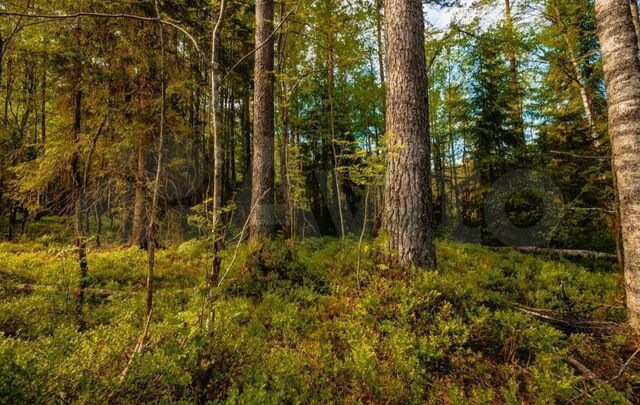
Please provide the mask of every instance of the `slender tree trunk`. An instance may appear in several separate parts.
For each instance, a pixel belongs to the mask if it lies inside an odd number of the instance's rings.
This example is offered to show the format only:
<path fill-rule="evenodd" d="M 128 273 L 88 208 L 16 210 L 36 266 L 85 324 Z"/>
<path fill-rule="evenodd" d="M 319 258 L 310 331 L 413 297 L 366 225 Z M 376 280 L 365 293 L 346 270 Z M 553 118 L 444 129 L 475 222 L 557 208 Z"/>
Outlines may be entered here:
<path fill-rule="evenodd" d="M 160 119 L 158 133 L 158 145 L 156 169 L 148 223 L 146 234 L 148 249 L 148 268 L 146 284 L 146 293 L 145 324 L 148 324 L 152 314 L 154 294 L 155 254 L 157 243 L 157 231 L 159 227 L 157 223 L 158 211 L 157 207 L 159 198 L 160 184 L 164 154 L 165 116 L 166 103 L 165 62 L 165 49 L 164 30 L 162 24 L 159 24 L 160 48 L 160 71 L 161 93 Z M 158 0 L 154 0 L 154 4 L 157 18 L 161 17 L 158 4 Z M 141 340 L 144 344 L 145 337 L 144 335 Z M 141 343 L 139 350 L 144 346 Z"/>
<path fill-rule="evenodd" d="M 564 23 L 557 0 L 553 0 L 553 5 L 555 16 L 553 17 L 567 47 L 568 54 L 573 70 L 573 80 L 578 88 L 586 117 L 590 128 L 591 135 L 593 138 L 597 137 L 595 130 L 595 125 L 591 101 L 588 91 L 586 87 L 587 81 L 583 73 L 573 44 L 569 36 L 567 27 Z"/>
<path fill-rule="evenodd" d="M 102 224 L 102 220 L 100 211 L 99 207 L 99 203 L 95 203 L 97 204 L 94 204 L 94 213 L 96 220 L 96 247 L 101 247 L 101 240 Z"/>
<path fill-rule="evenodd" d="M 219 108 L 220 90 L 219 42 L 219 36 L 224 20 L 226 8 L 226 0 L 221 0 L 219 16 L 212 32 L 211 43 L 211 71 L 210 75 L 211 93 L 211 117 L 213 132 L 214 149 L 213 200 L 213 225 L 214 255 L 211 270 L 208 276 L 208 290 L 207 301 L 210 313 L 206 323 L 206 330 L 207 334 L 212 335 L 214 331 L 215 312 L 213 309 L 213 304 L 215 300 L 215 294 L 214 290 L 218 284 L 221 264 L 222 260 L 220 254 L 224 246 L 224 241 L 220 231 L 220 222 L 222 203 L 222 185 L 223 155 L 220 123 L 221 125 L 221 112 Z"/>
<path fill-rule="evenodd" d="M 13 60 L 10 56 L 7 62 L 7 75 L 5 93 L 4 112 L 3 121 L 5 126 L 7 126 L 8 122 L 9 103 L 11 98 L 12 89 L 13 81 Z"/>
<path fill-rule="evenodd" d="M 44 65 L 42 69 L 41 107 L 41 117 L 40 115 L 41 123 L 41 136 L 42 154 L 44 154 L 46 149 L 46 139 L 47 135 L 46 128 L 46 103 L 47 71 L 47 65 L 48 61 L 45 59 Z"/>
<path fill-rule="evenodd" d="M 328 73 L 327 86 L 328 102 L 330 117 L 331 147 L 333 162 L 333 170 L 340 225 L 341 239 L 343 242 L 345 238 L 345 229 L 343 207 L 342 188 L 340 175 L 338 170 L 339 166 L 339 160 L 336 145 L 335 122 L 334 95 L 335 75 L 334 48 L 335 34 L 331 23 L 328 28 L 327 55 L 327 67 Z M 326 7 L 330 17 L 333 12 L 333 4 L 332 0 L 327 0 Z"/>
<path fill-rule="evenodd" d="M 458 185 L 456 165 L 455 142 L 453 124 L 451 94 L 452 89 L 451 86 L 451 78 L 452 72 L 451 72 L 450 49 L 447 47 L 447 86 L 446 95 L 448 103 L 446 114 L 447 116 L 447 128 L 450 158 L 450 170 L 452 194 L 453 193 L 456 212 L 458 211 L 460 202 L 459 199 Z"/>
<path fill-rule="evenodd" d="M 511 106 L 512 110 L 515 129 L 521 138 L 522 146 L 526 145 L 523 117 L 523 110 L 520 81 L 518 70 L 518 62 L 516 50 L 516 39 L 513 24 L 511 0 L 505 0 L 505 27 L 507 31 L 507 35 L 510 42 L 509 51 L 509 60 L 512 88 L 516 95 L 515 101 L 515 105 Z"/>
<path fill-rule="evenodd" d="M 385 180 L 385 204 L 384 225 L 389 235 L 389 248 L 396 255 L 391 261 L 403 268 L 418 267 L 427 269 L 434 268 L 436 264 L 433 222 L 433 208 L 431 203 L 430 140 L 428 136 L 428 96 L 424 42 L 422 2 L 418 0 L 385 0 L 386 62 L 388 77 L 386 92 L 387 118 L 386 130 L 388 138 L 387 169 Z"/>
<path fill-rule="evenodd" d="M 625 275 L 629 324 L 636 334 L 640 334 L 640 61 L 638 57 L 638 44 L 628 0 L 596 0 L 597 32 L 603 54 L 603 63 L 608 100 L 609 118 L 609 129 L 613 151 L 613 163 L 619 195 L 624 253 Z"/>
<path fill-rule="evenodd" d="M 133 246 L 142 246 L 145 233 L 145 194 L 146 172 L 145 168 L 146 164 L 146 141 L 145 143 L 141 139 L 137 149 L 137 162 L 135 176 L 135 189 L 132 230 L 130 244 Z"/>
<path fill-rule="evenodd" d="M 243 143 L 243 152 L 244 168 L 243 181 L 246 185 L 250 185 L 251 183 L 252 164 L 251 163 L 252 159 L 251 148 L 251 128 L 250 105 L 250 96 L 249 91 L 246 91 L 242 101 L 242 121 Z"/>
<path fill-rule="evenodd" d="M 274 214 L 273 210 L 275 169 L 274 164 L 274 43 L 272 35 L 273 30 L 274 6 L 274 0 L 256 0 L 256 30 L 255 43 L 257 48 L 264 43 L 262 47 L 255 52 L 254 79 L 254 128 L 252 174 L 252 204 L 255 208 L 250 223 L 250 229 L 251 239 L 259 235 L 269 236 L 273 235 L 274 227 Z"/>
<path fill-rule="evenodd" d="M 4 60 L 5 48 L 5 43 L 1 33 L 0 34 L 0 88 L 1 86 L 3 75 Z"/>
<path fill-rule="evenodd" d="M 375 13 L 376 25 L 377 54 L 379 74 L 381 85 L 383 95 L 384 95 L 386 86 L 385 77 L 384 52 L 383 33 L 382 21 L 384 17 L 383 12 L 383 0 L 376 0 L 376 9 Z M 383 121 L 383 130 L 386 126 L 386 104 L 384 96 L 382 103 Z"/>
<path fill-rule="evenodd" d="M 85 325 L 83 312 L 84 302 L 84 291 L 88 283 L 88 269 L 86 248 L 85 225 L 83 218 L 84 202 L 84 182 L 80 167 L 80 150 L 81 112 L 83 93 L 80 86 L 80 76 L 79 67 L 77 67 L 76 80 L 73 91 L 74 105 L 74 118 L 72 132 L 72 136 L 74 144 L 74 151 L 70 163 L 74 184 L 73 192 L 75 241 L 77 250 L 80 273 L 80 284 L 76 296 L 76 319 L 80 330 L 84 329 Z"/>
<path fill-rule="evenodd" d="M 229 105 L 229 153 L 230 169 L 230 190 L 232 194 L 234 192 L 237 184 L 236 157 L 235 153 L 236 145 L 236 100 L 235 98 L 236 94 L 235 89 L 231 88 L 231 101 Z"/>
<path fill-rule="evenodd" d="M 441 224 L 445 224 L 447 217 L 447 207 L 445 174 L 444 161 L 444 157 L 442 141 L 436 141 L 433 147 L 437 150 L 433 153 L 434 157 L 434 165 L 438 194 L 438 204 L 440 211 L 440 216 Z"/>
<path fill-rule="evenodd" d="M 7 238 L 8 236 L 8 241 L 12 242 L 14 238 L 14 226 L 16 225 L 17 221 L 17 210 L 13 205 L 13 203 L 10 203 L 9 214 L 8 233 Z"/>
<path fill-rule="evenodd" d="M 291 202 L 289 196 L 288 152 L 289 138 L 288 106 L 287 99 L 287 81 L 283 78 L 279 80 L 279 90 L 278 94 L 279 98 L 280 132 L 280 195 L 284 208 L 282 211 L 283 221 L 282 227 L 284 239 L 288 239 L 292 236 L 291 227 L 291 217 L 290 212 Z M 278 73 L 282 78 L 286 65 L 286 42 L 289 35 L 281 28 L 278 37 L 277 45 L 278 53 Z M 286 10 L 286 2 L 282 0 L 280 4 L 280 19 L 285 18 Z"/>

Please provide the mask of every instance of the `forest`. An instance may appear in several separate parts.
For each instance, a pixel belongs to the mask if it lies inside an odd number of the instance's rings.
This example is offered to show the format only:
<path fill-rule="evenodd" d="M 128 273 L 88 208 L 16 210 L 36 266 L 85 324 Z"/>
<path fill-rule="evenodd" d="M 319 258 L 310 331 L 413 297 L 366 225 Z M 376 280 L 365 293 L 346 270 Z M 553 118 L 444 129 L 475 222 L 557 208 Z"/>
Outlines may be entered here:
<path fill-rule="evenodd" d="M 640 20 L 635 0 L 5 0 L 0 3 L 0 404 L 63 403 L 414 404 L 640 404 Z"/>

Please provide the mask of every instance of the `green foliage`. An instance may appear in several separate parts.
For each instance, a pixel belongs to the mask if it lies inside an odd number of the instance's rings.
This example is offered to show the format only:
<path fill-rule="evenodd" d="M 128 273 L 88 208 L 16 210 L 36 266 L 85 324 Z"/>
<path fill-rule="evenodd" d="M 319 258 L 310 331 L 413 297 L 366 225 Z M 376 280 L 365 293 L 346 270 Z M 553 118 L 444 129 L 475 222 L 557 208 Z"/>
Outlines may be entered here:
<path fill-rule="evenodd" d="M 597 319 L 623 320 L 625 314 L 617 308 L 621 278 L 617 273 L 588 269 L 569 262 L 553 262 L 512 252 L 495 253 L 473 245 L 438 243 L 439 270 L 401 274 L 373 262 L 373 245 L 367 243 L 361 266 L 362 280 L 354 276 L 357 260 L 356 241 L 325 238 L 288 243 L 265 240 L 224 251 L 223 270 L 228 269 L 216 307 L 216 333 L 210 346 L 197 323 L 202 303 L 201 288 L 210 257 L 207 242 L 195 240 L 158 252 L 158 288 L 149 342 L 142 355 L 135 360 L 123 386 L 117 382 L 138 336 L 143 315 L 143 296 L 115 295 L 106 299 L 90 299 L 86 307 L 89 329 L 82 333 L 75 331 L 68 287 L 77 284 L 73 262 L 64 248 L 56 248 L 60 254 L 43 254 L 39 244 L 1 245 L 6 265 L 1 269 L 0 324 L 0 398 L 2 403 L 61 401 L 95 402 L 111 394 L 116 402 L 194 402 L 199 395 L 196 390 L 198 354 L 203 347 L 211 348 L 212 372 L 206 376 L 207 398 L 224 403 L 322 403 L 333 402 L 418 403 L 550 403 L 588 400 L 597 403 L 623 402 L 632 398 L 638 368 L 633 362 L 609 385 L 585 389 L 585 381 L 564 361 L 569 355 L 581 359 L 605 378 L 616 373 L 630 355 L 623 335 L 597 340 L 584 335 L 568 336 L 512 308 L 511 303 L 563 311 L 571 299 L 574 310 Z M 109 249 L 90 254 L 91 285 L 133 292 L 142 292 L 145 273 L 145 254 L 138 249 Z M 52 287 L 27 294 L 14 293 L 12 286 L 26 281 Z"/>

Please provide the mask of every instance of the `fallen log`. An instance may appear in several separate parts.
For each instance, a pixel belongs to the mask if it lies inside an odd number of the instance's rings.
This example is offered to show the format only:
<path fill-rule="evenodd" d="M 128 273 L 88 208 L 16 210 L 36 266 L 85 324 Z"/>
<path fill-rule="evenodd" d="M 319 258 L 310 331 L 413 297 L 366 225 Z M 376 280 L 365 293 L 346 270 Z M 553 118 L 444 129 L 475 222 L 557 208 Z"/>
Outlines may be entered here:
<path fill-rule="evenodd" d="M 90 295 L 101 298 L 108 298 L 114 296 L 134 296 L 141 294 L 138 292 L 124 291 L 104 289 L 94 288 L 87 288 L 83 291 Z M 44 286 L 33 284 L 16 284 L 10 287 L 15 293 L 22 294 L 30 294 L 36 291 L 46 291 L 50 292 L 57 291 L 56 287 L 48 286 Z M 79 289 L 75 289 L 71 292 L 76 293 Z"/>
<path fill-rule="evenodd" d="M 600 378 L 591 370 L 582 363 L 573 357 L 568 357 L 563 360 L 573 367 L 583 376 L 588 380 L 593 381 L 597 386 L 601 386 L 607 383 Z"/>
<path fill-rule="evenodd" d="M 523 246 L 519 247 L 492 247 L 493 250 L 515 250 L 522 253 L 537 254 L 553 254 L 575 258 L 593 259 L 612 260 L 618 260 L 617 255 L 603 252 L 585 250 L 567 249 L 560 249 L 544 248 L 529 246 Z"/>
<path fill-rule="evenodd" d="M 529 315 L 542 322 L 546 323 L 567 334 L 576 333 L 583 333 L 600 336 L 607 335 L 612 335 L 622 331 L 622 326 L 614 322 L 602 321 L 593 321 L 561 318 L 561 316 L 550 310 L 531 308 L 518 304 L 512 304 L 515 309 Z"/>

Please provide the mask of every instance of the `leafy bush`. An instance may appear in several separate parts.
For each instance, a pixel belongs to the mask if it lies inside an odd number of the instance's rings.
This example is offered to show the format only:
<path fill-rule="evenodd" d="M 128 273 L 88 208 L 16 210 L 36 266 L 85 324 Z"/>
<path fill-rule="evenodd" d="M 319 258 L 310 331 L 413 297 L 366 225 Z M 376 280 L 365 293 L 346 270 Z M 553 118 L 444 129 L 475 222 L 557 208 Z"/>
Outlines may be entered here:
<path fill-rule="evenodd" d="M 438 243 L 439 269 L 402 274 L 374 263 L 375 244 L 365 244 L 359 270 L 356 241 L 325 238 L 286 243 L 266 240 L 223 251 L 223 285 L 215 305 L 215 335 L 211 338 L 205 336 L 199 323 L 202 309 L 204 275 L 211 261 L 206 241 L 190 241 L 157 253 L 157 288 L 150 338 L 141 356 L 135 358 L 124 384 L 118 382 L 142 327 L 144 300 L 146 253 L 137 249 L 108 248 L 89 252 L 91 286 L 137 293 L 88 300 L 85 311 L 88 330 L 76 332 L 72 291 L 78 280 L 74 256 L 62 245 L 0 245 L 5 264 L 0 277 L 0 403 L 101 402 L 108 398 L 117 403 L 147 402 L 284 403 L 540 403 L 573 402 L 615 403 L 635 400 L 640 380 L 636 361 L 621 367 L 633 352 L 624 336 L 607 336 L 597 339 L 584 335 L 568 336 L 514 308 L 514 303 L 560 311 L 570 307 L 595 319 L 624 320 L 624 311 L 619 308 L 621 276 L 617 273 L 590 269 L 565 261 L 553 262 L 513 252 L 492 252 L 477 246 L 446 242 Z M 565 361 L 570 355 L 580 359 L 611 384 L 592 386 Z M 15 293 L 11 287 L 26 282 L 48 287 L 28 294 Z M 209 360 L 205 373 L 199 363 L 204 350 Z"/>

